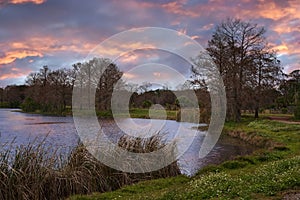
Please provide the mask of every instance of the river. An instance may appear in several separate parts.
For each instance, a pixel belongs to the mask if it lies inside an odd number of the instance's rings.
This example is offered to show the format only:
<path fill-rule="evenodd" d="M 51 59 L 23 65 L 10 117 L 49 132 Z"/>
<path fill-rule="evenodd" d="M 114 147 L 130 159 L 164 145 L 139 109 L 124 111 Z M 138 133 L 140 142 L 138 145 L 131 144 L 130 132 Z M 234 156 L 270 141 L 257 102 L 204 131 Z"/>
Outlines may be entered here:
<path fill-rule="evenodd" d="M 80 139 L 77 133 L 72 117 L 59 117 L 22 113 L 12 109 L 0 109 L 0 144 L 1 148 L 15 148 L 20 145 L 25 145 L 31 142 L 38 142 L 44 139 L 46 145 L 54 149 L 59 149 L 59 153 L 63 154 L 67 157 L 70 152 L 78 143 Z M 191 175 L 195 173 L 201 168 L 209 164 L 217 164 L 226 160 L 228 160 L 238 155 L 242 155 L 249 154 L 255 150 L 255 148 L 248 144 L 237 139 L 224 135 L 222 135 L 213 149 L 205 158 L 201 159 L 198 158 L 199 154 L 198 153 L 205 134 L 203 131 L 199 131 L 197 136 L 186 152 L 180 157 L 178 161 L 180 169 L 184 174 Z M 159 123 L 163 122 L 163 131 L 167 133 L 167 139 L 171 141 L 181 123 L 179 122 L 168 120 L 153 120 L 154 122 Z M 105 120 L 100 122 L 104 131 L 109 132 L 117 138 L 121 136 L 119 130 L 111 120 Z M 134 123 L 145 125 L 149 124 L 149 119 L 134 119 Z M 192 129 L 196 126 L 194 124 L 185 123 L 184 125 Z M 127 123 L 126 119 L 121 123 L 125 124 Z M 191 138 L 185 137 L 187 141 Z"/>

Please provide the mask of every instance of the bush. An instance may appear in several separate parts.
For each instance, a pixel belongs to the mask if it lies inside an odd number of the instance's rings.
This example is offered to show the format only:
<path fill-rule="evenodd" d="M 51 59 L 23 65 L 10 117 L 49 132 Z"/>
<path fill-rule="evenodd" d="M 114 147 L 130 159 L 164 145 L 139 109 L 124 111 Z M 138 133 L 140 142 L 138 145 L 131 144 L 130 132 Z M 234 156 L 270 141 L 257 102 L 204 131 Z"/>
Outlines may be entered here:
<path fill-rule="evenodd" d="M 29 97 L 25 99 L 25 100 L 21 105 L 21 109 L 25 112 L 33 112 L 38 109 L 39 109 L 39 107 L 38 103 L 37 103 L 31 98 Z"/>
<path fill-rule="evenodd" d="M 281 114 L 287 114 L 288 110 L 287 108 L 282 108 L 281 112 L 283 113 Z"/>
<path fill-rule="evenodd" d="M 152 102 L 148 100 L 143 101 L 143 105 L 142 103 L 143 107 L 144 108 L 150 108 L 152 104 Z"/>

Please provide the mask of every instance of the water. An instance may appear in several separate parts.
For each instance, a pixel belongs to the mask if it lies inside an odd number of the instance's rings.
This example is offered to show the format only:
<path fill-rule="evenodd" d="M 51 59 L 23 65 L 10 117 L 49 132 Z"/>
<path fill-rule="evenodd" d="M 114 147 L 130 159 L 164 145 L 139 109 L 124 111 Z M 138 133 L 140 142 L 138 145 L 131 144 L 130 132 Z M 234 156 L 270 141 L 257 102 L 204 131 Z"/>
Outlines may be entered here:
<path fill-rule="evenodd" d="M 177 148 L 179 152 L 183 152 L 186 144 L 192 141 L 192 143 L 184 154 L 180 156 L 178 162 L 182 173 L 189 175 L 196 173 L 198 169 L 209 164 L 217 164 L 221 162 L 232 158 L 238 155 L 250 154 L 255 148 L 237 139 L 232 138 L 228 136 L 222 136 L 213 149 L 204 159 L 198 159 L 198 153 L 202 142 L 206 132 L 197 131 L 194 140 L 190 140 L 195 131 L 196 124 L 186 123 L 181 123 L 169 120 L 161 120 L 135 119 L 131 122 L 129 118 L 118 121 L 119 126 L 121 126 L 123 131 L 125 128 L 129 134 L 135 135 L 142 133 L 150 134 L 156 133 L 159 129 L 161 133 L 166 133 L 165 138 L 168 143 L 175 138 L 180 141 Z M 0 109 L 0 144 L 10 143 L 14 148 L 20 145 L 25 145 L 35 140 L 40 141 L 45 139 L 45 143 L 60 153 L 67 154 L 78 144 L 79 138 L 76 131 L 72 117 L 56 117 L 22 113 L 17 110 L 7 109 Z M 117 141 L 124 134 L 118 127 L 113 120 L 104 120 L 100 122 L 104 131 L 113 141 Z M 183 127 L 178 131 L 178 127 Z M 149 124 L 155 125 L 154 127 Z"/>

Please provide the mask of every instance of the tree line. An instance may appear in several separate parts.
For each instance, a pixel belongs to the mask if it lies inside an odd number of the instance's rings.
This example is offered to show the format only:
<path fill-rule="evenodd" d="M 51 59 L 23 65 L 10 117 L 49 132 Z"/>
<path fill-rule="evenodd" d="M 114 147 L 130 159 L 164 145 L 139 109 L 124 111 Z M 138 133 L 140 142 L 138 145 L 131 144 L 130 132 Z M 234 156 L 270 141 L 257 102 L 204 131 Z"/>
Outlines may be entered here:
<path fill-rule="evenodd" d="M 296 70 L 287 75 L 283 73 L 281 63 L 276 53 L 267 42 L 265 35 L 265 28 L 253 23 L 242 21 L 238 19 L 228 19 L 217 25 L 208 43 L 207 51 L 215 63 L 223 80 L 225 86 L 227 102 L 227 117 L 229 120 L 240 121 L 243 110 L 249 110 L 254 112 L 255 117 L 257 117 L 261 109 L 275 109 L 284 112 L 288 112 L 293 109 L 296 117 L 300 118 L 300 70 Z M 86 62 L 74 64 L 69 70 L 65 68 L 53 70 L 46 66 L 42 67 L 39 71 L 29 74 L 24 85 L 12 85 L 8 86 L 4 89 L 0 88 L 0 105 L 3 107 L 20 107 L 25 111 L 29 112 L 37 110 L 43 112 L 56 113 L 61 114 L 71 109 L 72 101 L 72 92 L 76 78 L 82 86 L 87 86 L 96 88 L 96 98 L 91 100 L 95 101 L 96 109 L 102 111 L 111 109 L 111 98 L 113 90 L 116 84 L 125 91 L 132 93 L 130 104 L 131 107 L 148 107 L 152 104 L 158 103 L 169 109 L 177 109 L 176 98 L 167 87 L 153 91 L 152 92 L 150 83 L 144 83 L 140 85 L 122 82 L 121 78 L 123 74 L 113 62 L 105 58 L 95 58 Z M 192 79 L 185 84 L 185 88 L 180 90 L 195 90 L 201 105 L 210 108 L 208 90 L 205 86 L 205 81 L 192 66 L 191 70 L 193 73 Z M 195 87 L 195 85 L 200 85 L 200 87 Z"/>

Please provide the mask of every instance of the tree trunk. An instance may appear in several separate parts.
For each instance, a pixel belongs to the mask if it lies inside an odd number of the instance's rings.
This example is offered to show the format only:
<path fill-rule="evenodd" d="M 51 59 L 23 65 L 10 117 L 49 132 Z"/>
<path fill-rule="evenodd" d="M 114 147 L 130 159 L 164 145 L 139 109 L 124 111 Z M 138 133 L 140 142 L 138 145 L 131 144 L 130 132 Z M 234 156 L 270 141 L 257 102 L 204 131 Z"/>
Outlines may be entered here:
<path fill-rule="evenodd" d="M 259 118 L 259 108 L 257 106 L 255 109 L 255 118 Z"/>

